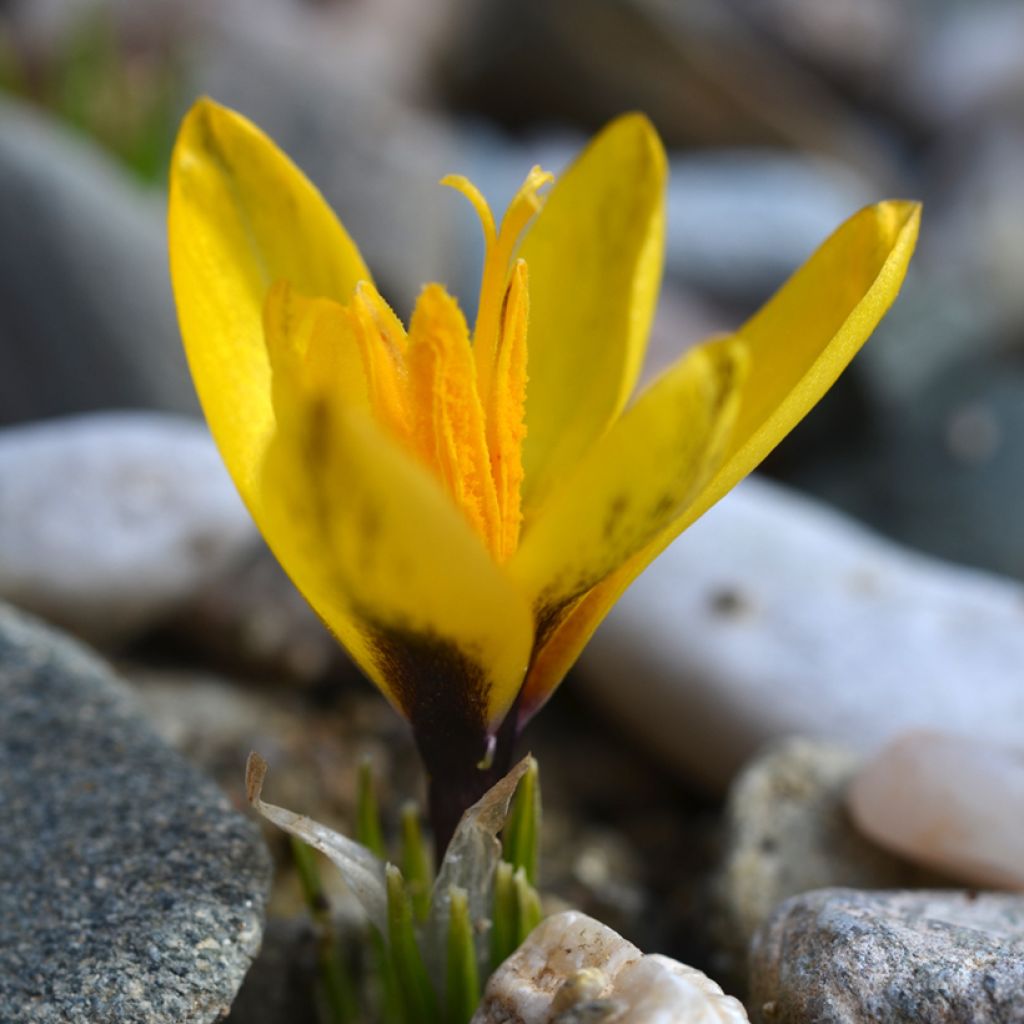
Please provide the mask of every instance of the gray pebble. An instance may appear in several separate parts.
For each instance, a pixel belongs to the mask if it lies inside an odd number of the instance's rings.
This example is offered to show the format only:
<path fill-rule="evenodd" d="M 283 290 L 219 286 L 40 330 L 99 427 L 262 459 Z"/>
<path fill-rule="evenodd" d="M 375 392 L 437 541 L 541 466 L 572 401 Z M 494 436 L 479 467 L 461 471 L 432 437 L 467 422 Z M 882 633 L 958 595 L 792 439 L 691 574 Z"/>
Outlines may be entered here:
<path fill-rule="evenodd" d="M 259 946 L 270 871 L 269 857 L 255 824 L 236 812 L 221 792 L 159 740 L 133 706 L 122 684 L 78 645 L 0 605 L 0 799 L 5 837 L 0 846 L 0 1021 L 48 1024 L 200 1024 L 224 1016 Z"/>

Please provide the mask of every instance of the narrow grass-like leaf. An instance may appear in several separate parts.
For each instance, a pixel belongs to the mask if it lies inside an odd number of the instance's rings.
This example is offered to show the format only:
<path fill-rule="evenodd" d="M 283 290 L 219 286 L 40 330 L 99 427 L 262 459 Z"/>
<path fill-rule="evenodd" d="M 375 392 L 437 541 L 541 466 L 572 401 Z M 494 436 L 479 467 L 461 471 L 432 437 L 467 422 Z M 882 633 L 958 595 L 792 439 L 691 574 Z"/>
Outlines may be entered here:
<path fill-rule="evenodd" d="M 449 889 L 449 905 L 450 909 L 447 954 L 445 997 L 445 1024 L 468 1024 L 481 997 L 473 925 L 470 914 L 468 896 L 464 889 L 454 886 Z"/>
<path fill-rule="evenodd" d="M 412 901 L 413 909 L 418 922 L 426 921 L 430 913 L 433 882 L 433 867 L 429 846 L 424 840 L 420 824 L 418 807 L 413 801 L 403 805 L 401 814 L 402 870 Z"/>
<path fill-rule="evenodd" d="M 372 763 L 368 757 L 360 761 L 358 773 L 356 839 L 383 860 L 387 858 L 383 837 Z"/>
<path fill-rule="evenodd" d="M 514 880 L 516 911 L 516 936 L 515 949 L 520 946 L 541 920 L 542 914 L 539 896 L 537 892 L 530 883 L 524 869 L 519 867 L 515 873 Z"/>
<path fill-rule="evenodd" d="M 386 878 L 388 902 L 388 941 L 408 1024 L 435 1024 L 439 1019 L 437 998 L 419 950 L 416 937 L 411 901 L 400 868 L 389 864 L 386 869 Z"/>
<path fill-rule="evenodd" d="M 396 969 L 385 938 L 376 928 L 371 927 L 369 936 L 371 941 L 371 961 L 372 978 L 378 990 L 377 1018 L 381 1024 L 406 1024 L 402 996 L 399 986 Z"/>
<path fill-rule="evenodd" d="M 517 946 L 518 915 L 514 877 L 514 870 L 511 864 L 503 861 L 498 864 L 494 878 L 494 892 L 491 937 L 491 967 L 493 972 L 512 953 Z"/>
<path fill-rule="evenodd" d="M 503 833 L 503 858 L 515 867 L 523 869 L 530 884 L 536 887 L 537 879 L 541 808 L 538 764 L 535 758 L 529 756 L 526 770 L 518 785 Z"/>
<path fill-rule="evenodd" d="M 318 947 L 318 964 L 325 1003 L 331 1024 L 348 1024 L 355 1019 L 357 1010 L 354 982 L 344 968 L 330 910 L 330 905 L 323 888 L 313 849 L 298 837 L 291 835 L 290 840 L 293 857 L 310 913 L 317 931 Z"/>

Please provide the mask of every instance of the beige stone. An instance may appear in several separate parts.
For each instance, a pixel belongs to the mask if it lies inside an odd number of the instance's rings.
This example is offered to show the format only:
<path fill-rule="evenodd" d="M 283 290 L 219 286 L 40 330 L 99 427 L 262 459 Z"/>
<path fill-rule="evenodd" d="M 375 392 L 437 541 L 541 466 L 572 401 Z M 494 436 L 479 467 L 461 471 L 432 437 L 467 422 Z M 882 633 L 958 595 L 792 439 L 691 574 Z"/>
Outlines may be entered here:
<path fill-rule="evenodd" d="M 1024 746 L 1007 748 L 965 737 L 920 730 L 897 738 L 866 764 L 851 783 L 848 794 L 849 812 L 860 829 L 882 846 L 979 887 L 1024 889 Z"/>
<path fill-rule="evenodd" d="M 741 1024 L 748 1020 L 742 1005 L 701 972 L 661 955 L 643 955 L 640 950 L 608 927 L 580 912 L 568 911 L 545 919 L 491 977 L 471 1024 L 679 1024 Z"/>

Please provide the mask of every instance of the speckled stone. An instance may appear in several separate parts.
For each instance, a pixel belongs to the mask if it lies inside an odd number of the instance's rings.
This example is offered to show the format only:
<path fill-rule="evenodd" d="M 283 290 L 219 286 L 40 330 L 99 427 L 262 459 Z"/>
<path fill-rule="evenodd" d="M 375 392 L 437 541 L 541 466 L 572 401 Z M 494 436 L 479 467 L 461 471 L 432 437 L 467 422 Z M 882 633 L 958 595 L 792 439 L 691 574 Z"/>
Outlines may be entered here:
<path fill-rule="evenodd" d="M 754 941 L 751 951 L 751 1020 L 765 1024 L 1020 1024 L 1024 1019 L 1024 898 L 1008 894 L 928 891 L 861 892 L 848 889 L 823 889 L 783 902 Z"/>
<path fill-rule="evenodd" d="M 96 658 L 59 634 L 0 605 L 0 811 L 4 830 L 0 849 L 0 1021 L 40 1024 L 198 1024 L 223 1018 L 259 945 L 271 864 L 255 824 L 236 811 L 216 787 L 160 741 L 134 707 L 126 689 Z"/>
<path fill-rule="evenodd" d="M 951 879 L 918 867 L 876 845 L 857 830 L 845 811 L 846 788 L 861 764 L 861 758 L 840 746 L 795 736 L 770 747 L 747 766 L 731 787 L 726 812 L 726 831 L 720 872 L 716 880 L 713 926 L 721 947 L 722 961 L 716 966 L 729 972 L 734 989 L 744 985 L 747 950 L 752 937 L 781 901 L 810 890 L 831 887 L 870 889 L 933 888 L 953 886 Z"/>

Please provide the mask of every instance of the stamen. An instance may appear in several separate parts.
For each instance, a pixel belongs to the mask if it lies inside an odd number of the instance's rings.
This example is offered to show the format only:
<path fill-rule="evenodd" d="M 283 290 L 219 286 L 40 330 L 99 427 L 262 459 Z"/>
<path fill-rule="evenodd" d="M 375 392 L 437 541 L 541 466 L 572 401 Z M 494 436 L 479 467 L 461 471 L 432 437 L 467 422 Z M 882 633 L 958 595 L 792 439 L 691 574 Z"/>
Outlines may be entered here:
<path fill-rule="evenodd" d="M 407 344 L 404 329 L 373 286 L 367 282 L 360 282 L 349 309 L 355 336 L 362 359 L 368 395 L 375 417 L 382 423 L 401 441 L 407 442 L 412 426 L 409 413 L 408 388 L 405 354 Z"/>
<path fill-rule="evenodd" d="M 474 365 L 465 320 L 453 299 L 437 284 L 426 286 L 416 306 L 410 328 L 408 361 L 412 438 L 420 456 L 442 482 L 492 552 L 496 549 L 500 520 L 485 431 L 484 416 L 476 386 Z"/>

